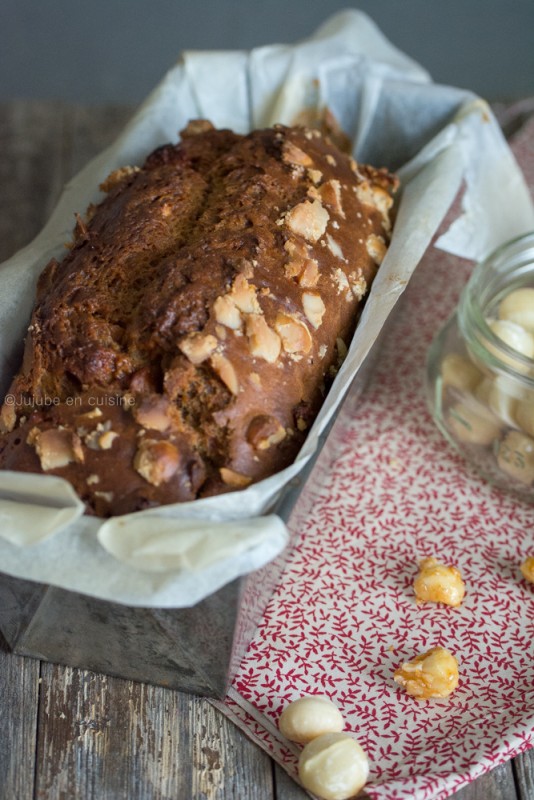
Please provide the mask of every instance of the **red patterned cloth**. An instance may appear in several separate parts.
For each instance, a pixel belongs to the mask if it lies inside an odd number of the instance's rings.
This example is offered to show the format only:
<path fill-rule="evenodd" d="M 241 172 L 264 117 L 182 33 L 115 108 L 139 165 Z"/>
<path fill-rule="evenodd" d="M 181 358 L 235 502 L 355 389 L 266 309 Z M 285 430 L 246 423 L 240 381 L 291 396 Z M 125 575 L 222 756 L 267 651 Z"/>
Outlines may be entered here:
<path fill-rule="evenodd" d="M 424 386 L 425 356 L 434 334 L 456 304 L 471 265 L 431 247 L 418 268 L 386 334 L 369 387 L 350 413 L 346 409 L 334 427 L 329 444 L 336 454 L 329 470 L 316 469 L 290 522 L 295 542 L 275 591 L 225 701 L 220 707 L 295 778 L 299 747 L 284 741 L 277 731 L 277 717 L 288 702 L 306 693 L 325 693 L 340 707 L 347 724 L 369 756 L 372 767 L 366 793 L 377 800 L 444 798 L 484 772 L 534 744 L 534 593 L 519 571 L 519 564 L 533 548 L 534 508 L 484 483 L 446 444 L 432 422 L 426 406 Z M 416 702 L 394 683 L 392 673 L 401 662 L 435 645 L 446 646 L 460 662 L 460 687 L 447 699 Z M 459 609 L 432 605 L 417 607 L 411 587 L 419 559 L 430 554 L 459 567 L 467 586 L 466 598 Z M 530 186 L 534 187 L 534 119 L 515 137 L 513 148 Z"/>

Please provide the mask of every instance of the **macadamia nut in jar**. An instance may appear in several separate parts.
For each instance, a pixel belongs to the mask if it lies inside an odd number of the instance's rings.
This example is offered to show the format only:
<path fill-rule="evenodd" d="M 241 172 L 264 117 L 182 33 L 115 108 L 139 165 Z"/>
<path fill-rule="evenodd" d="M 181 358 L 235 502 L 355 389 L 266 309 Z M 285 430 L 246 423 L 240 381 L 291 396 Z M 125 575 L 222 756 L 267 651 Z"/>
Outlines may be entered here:
<path fill-rule="evenodd" d="M 489 481 L 534 503 L 534 232 L 511 241 L 477 264 L 461 296 L 457 310 L 436 336 L 428 354 L 427 391 L 430 410 L 440 430 L 451 444 Z"/>

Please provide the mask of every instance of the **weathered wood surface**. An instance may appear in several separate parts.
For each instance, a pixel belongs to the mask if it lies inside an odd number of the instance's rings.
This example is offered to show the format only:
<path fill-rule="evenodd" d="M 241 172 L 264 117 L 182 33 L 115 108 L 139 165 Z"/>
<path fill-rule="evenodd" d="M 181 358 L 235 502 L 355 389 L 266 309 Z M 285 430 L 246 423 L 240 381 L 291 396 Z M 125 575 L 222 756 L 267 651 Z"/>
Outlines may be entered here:
<path fill-rule="evenodd" d="M 307 796 L 278 766 L 205 700 L 173 691 L 11 655 L 0 642 L 0 798 L 7 800 L 71 800 L 284 800 L 303 800 Z M 55 103 L 20 101 L 0 106 L 0 262 L 31 240 L 48 217 L 66 180 L 113 139 L 132 113 L 128 108 L 67 108 Z M 534 800 L 534 750 L 486 774 L 454 796 L 457 800 Z"/>

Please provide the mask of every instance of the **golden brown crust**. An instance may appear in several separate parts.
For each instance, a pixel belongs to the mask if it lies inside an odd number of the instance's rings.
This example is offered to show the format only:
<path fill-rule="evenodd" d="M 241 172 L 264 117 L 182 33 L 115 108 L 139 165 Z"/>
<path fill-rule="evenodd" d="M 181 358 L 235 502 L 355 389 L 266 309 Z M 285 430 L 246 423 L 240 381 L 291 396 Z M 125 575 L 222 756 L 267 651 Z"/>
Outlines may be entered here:
<path fill-rule="evenodd" d="M 28 332 L 24 362 L 9 391 L 17 400 L 13 415 L 5 405 L 2 414 L 5 432 L 0 438 L 0 468 L 51 472 L 71 481 L 91 512 L 103 515 L 122 513 L 157 504 L 192 499 L 248 485 L 281 469 L 293 460 L 324 397 L 325 381 L 339 363 L 339 352 L 352 334 L 359 306 L 383 257 L 389 237 L 392 178 L 386 172 L 358 166 L 315 130 L 280 126 L 243 136 L 214 128 L 204 120 L 189 125 L 180 144 L 163 146 L 150 155 L 142 168 L 124 168 L 113 173 L 103 185 L 108 194 L 85 221 L 78 217 L 74 244 L 62 262 L 50 261 L 39 281 L 37 302 Z M 42 459 L 43 443 L 54 441 L 61 454 Z"/>

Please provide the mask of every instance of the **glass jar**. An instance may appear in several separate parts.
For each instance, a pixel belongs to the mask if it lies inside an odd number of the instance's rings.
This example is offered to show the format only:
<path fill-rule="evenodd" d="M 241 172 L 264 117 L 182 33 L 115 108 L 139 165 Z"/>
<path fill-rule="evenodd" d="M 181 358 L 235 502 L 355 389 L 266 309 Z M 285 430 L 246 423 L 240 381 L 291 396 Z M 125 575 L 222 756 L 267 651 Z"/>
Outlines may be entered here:
<path fill-rule="evenodd" d="M 427 392 L 430 409 L 436 423 L 446 438 L 486 479 L 507 490 L 515 492 L 528 501 L 534 501 L 534 232 L 511 240 L 477 265 L 463 291 L 456 311 L 435 338 L 429 351 L 427 367 Z"/>

